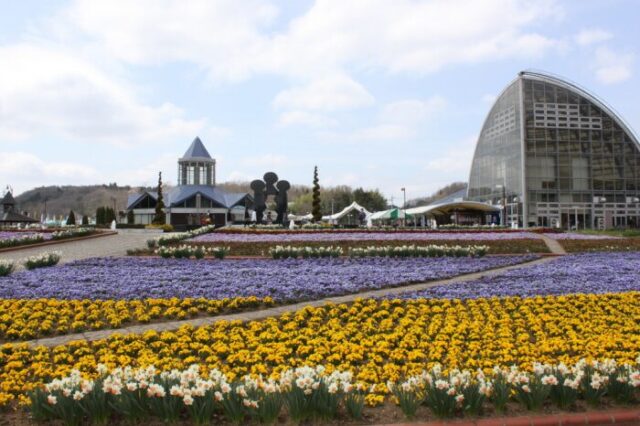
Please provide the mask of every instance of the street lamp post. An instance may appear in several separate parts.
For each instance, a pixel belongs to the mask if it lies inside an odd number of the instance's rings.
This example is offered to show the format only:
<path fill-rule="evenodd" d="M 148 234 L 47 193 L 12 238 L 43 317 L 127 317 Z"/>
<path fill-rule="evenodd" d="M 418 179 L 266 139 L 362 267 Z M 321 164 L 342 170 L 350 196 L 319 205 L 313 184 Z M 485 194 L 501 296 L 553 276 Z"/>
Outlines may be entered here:
<path fill-rule="evenodd" d="M 403 226 L 406 226 L 406 188 L 402 186 L 401 190 L 403 193 Z"/>

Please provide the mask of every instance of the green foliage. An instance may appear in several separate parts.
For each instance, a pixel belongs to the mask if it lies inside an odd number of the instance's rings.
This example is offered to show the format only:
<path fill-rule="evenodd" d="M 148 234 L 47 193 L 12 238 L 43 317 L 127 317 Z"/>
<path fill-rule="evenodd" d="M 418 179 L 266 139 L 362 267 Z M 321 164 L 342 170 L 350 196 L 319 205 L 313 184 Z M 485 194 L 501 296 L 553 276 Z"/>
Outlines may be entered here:
<path fill-rule="evenodd" d="M 89 225 L 89 217 L 87 215 L 83 215 L 82 220 L 82 222 L 81 222 L 83 226 Z"/>
<path fill-rule="evenodd" d="M 365 190 L 362 188 L 358 188 L 353 191 L 353 198 L 355 202 L 359 204 L 366 209 L 371 212 L 385 210 L 387 205 L 387 201 L 385 197 L 380 193 L 378 189 L 372 190 Z"/>
<path fill-rule="evenodd" d="M 166 223 L 166 216 L 164 210 L 165 205 L 164 205 L 162 189 L 162 179 L 161 172 L 159 172 L 159 176 L 157 190 L 157 194 L 158 196 L 156 202 L 155 214 L 154 218 L 152 222 L 154 224 L 158 224 L 162 225 Z"/>
<path fill-rule="evenodd" d="M 114 208 L 102 206 L 97 208 L 96 213 L 96 226 L 104 226 L 109 225 L 112 221 L 116 219 Z"/>
<path fill-rule="evenodd" d="M 127 214 L 127 223 L 130 224 L 134 224 L 135 220 L 133 210 L 129 210 Z"/>
<path fill-rule="evenodd" d="M 7 276 L 12 273 L 15 267 L 15 266 L 14 262 L 7 260 L 0 260 L 0 277 Z"/>
<path fill-rule="evenodd" d="M 315 166 L 314 169 L 313 187 L 312 194 L 313 192 L 312 203 L 312 209 L 313 221 L 316 222 L 320 221 L 322 219 L 321 204 L 320 193 L 320 189 L 317 166 Z"/>
<path fill-rule="evenodd" d="M 76 219 L 73 210 L 71 210 L 68 215 L 66 223 L 66 225 L 71 226 L 75 226 L 76 224 Z"/>
<path fill-rule="evenodd" d="M 40 255 L 34 256 L 27 258 L 23 264 L 26 269 L 31 270 L 36 268 L 53 266 L 59 262 L 61 258 L 61 252 L 51 252 L 49 253 L 44 253 Z"/>

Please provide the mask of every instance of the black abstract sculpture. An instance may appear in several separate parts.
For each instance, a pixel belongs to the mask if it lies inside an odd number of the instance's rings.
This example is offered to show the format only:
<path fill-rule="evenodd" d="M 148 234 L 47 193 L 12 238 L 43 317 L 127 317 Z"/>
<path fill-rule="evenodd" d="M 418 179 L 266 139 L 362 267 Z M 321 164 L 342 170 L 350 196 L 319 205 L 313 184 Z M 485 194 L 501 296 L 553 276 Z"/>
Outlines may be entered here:
<path fill-rule="evenodd" d="M 288 201 L 287 191 L 290 189 L 290 183 L 285 180 L 278 180 L 278 176 L 272 172 L 268 172 L 263 176 L 263 180 L 258 179 L 251 182 L 250 186 L 254 193 L 254 201 L 257 223 L 263 223 L 263 218 L 266 205 L 267 197 L 272 195 L 275 197 L 277 214 L 276 223 L 284 225 L 286 221 L 286 217 Z"/>

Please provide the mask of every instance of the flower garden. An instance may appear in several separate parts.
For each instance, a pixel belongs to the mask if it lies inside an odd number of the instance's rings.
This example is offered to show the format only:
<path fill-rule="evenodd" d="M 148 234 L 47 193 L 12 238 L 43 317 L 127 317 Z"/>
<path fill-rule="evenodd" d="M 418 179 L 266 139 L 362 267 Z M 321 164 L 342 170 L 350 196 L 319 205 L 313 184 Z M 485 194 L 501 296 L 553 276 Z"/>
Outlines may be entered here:
<path fill-rule="evenodd" d="M 52 267 L 16 271 L 0 279 L 0 405 L 7 415 L 75 424 L 113 420 L 144 424 L 152 419 L 165 422 L 216 423 L 334 421 L 367 423 L 407 418 L 496 416 L 524 411 L 572 410 L 636 403 L 640 397 L 640 278 L 640 255 L 637 251 L 587 252 L 552 258 L 539 257 L 540 234 L 502 231 L 396 232 L 336 232 L 308 230 L 298 232 L 255 231 L 247 232 L 206 232 L 173 237 L 145 256 L 85 259 Z M 205 326 L 163 327 L 164 323 L 281 306 L 280 314 L 255 321 L 215 321 Z M 286 304 L 327 299 L 353 294 L 353 300 L 343 303 L 327 300 L 318 305 L 287 312 Z M 609 243 L 612 238 L 544 234 L 564 244 L 568 241 Z M 478 278 L 440 285 L 437 281 L 508 266 L 512 268 Z M 33 339 L 76 334 L 78 339 L 64 344 L 40 346 Z M 509 244 L 515 240 L 529 248 L 497 256 L 491 244 Z M 262 257 L 237 257 L 232 245 L 259 246 Z M 123 328 L 107 337 L 90 337 L 78 333 Z M 150 323 L 151 329 L 141 333 L 128 333 L 125 326 Z M 229 256 L 214 256 L 215 248 L 232 247 Z M 402 287 L 421 282 L 421 290 L 402 291 Z M 362 298 L 359 293 L 375 290 L 376 298 Z M 192 254 L 174 256 L 180 249 Z M 202 246 L 202 256 L 193 254 Z"/>

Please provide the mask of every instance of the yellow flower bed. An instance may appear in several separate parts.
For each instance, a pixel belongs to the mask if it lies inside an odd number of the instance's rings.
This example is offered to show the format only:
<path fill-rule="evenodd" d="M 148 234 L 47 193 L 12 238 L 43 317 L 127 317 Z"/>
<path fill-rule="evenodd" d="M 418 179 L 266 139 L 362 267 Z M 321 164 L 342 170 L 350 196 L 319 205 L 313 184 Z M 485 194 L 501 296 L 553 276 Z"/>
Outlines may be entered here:
<path fill-rule="evenodd" d="M 93 342 L 79 341 L 52 349 L 44 348 L 31 349 L 23 345 L 0 345 L 0 399 L 4 402 L 49 379 L 68 375 L 72 368 L 93 372 L 98 362 L 110 367 L 155 365 L 160 370 L 187 368 L 197 362 L 206 368 L 218 368 L 232 380 L 248 373 L 277 375 L 284 370 L 304 365 L 324 364 L 330 371 L 335 369 L 354 372 L 354 380 L 376 385 L 377 394 L 369 397 L 368 403 L 381 402 L 387 390 L 384 383 L 415 374 L 440 362 L 446 368 L 483 369 L 488 371 L 495 365 L 508 366 L 514 364 L 527 370 L 534 362 L 575 364 L 579 359 L 613 359 L 620 362 L 633 362 L 640 352 L 640 334 L 637 329 L 640 318 L 640 292 L 618 294 L 554 296 L 530 298 L 494 298 L 463 301 L 434 299 L 409 301 L 360 300 L 352 304 L 331 305 L 320 308 L 307 308 L 275 318 L 251 322 L 222 322 L 201 328 L 185 327 L 175 331 L 149 332 L 139 335 L 116 336 Z"/>
<path fill-rule="evenodd" d="M 240 297 L 219 300 L 197 299 L 176 299 L 112 300 L 75 300 L 41 299 L 30 300 L 22 299 L 0 299 L 0 340 L 27 340 L 49 335 L 65 334 L 109 328 L 118 328 L 132 322 L 146 323 L 157 320 L 179 320 L 201 315 L 217 315 L 223 312 L 274 305 L 273 298 Z"/>

